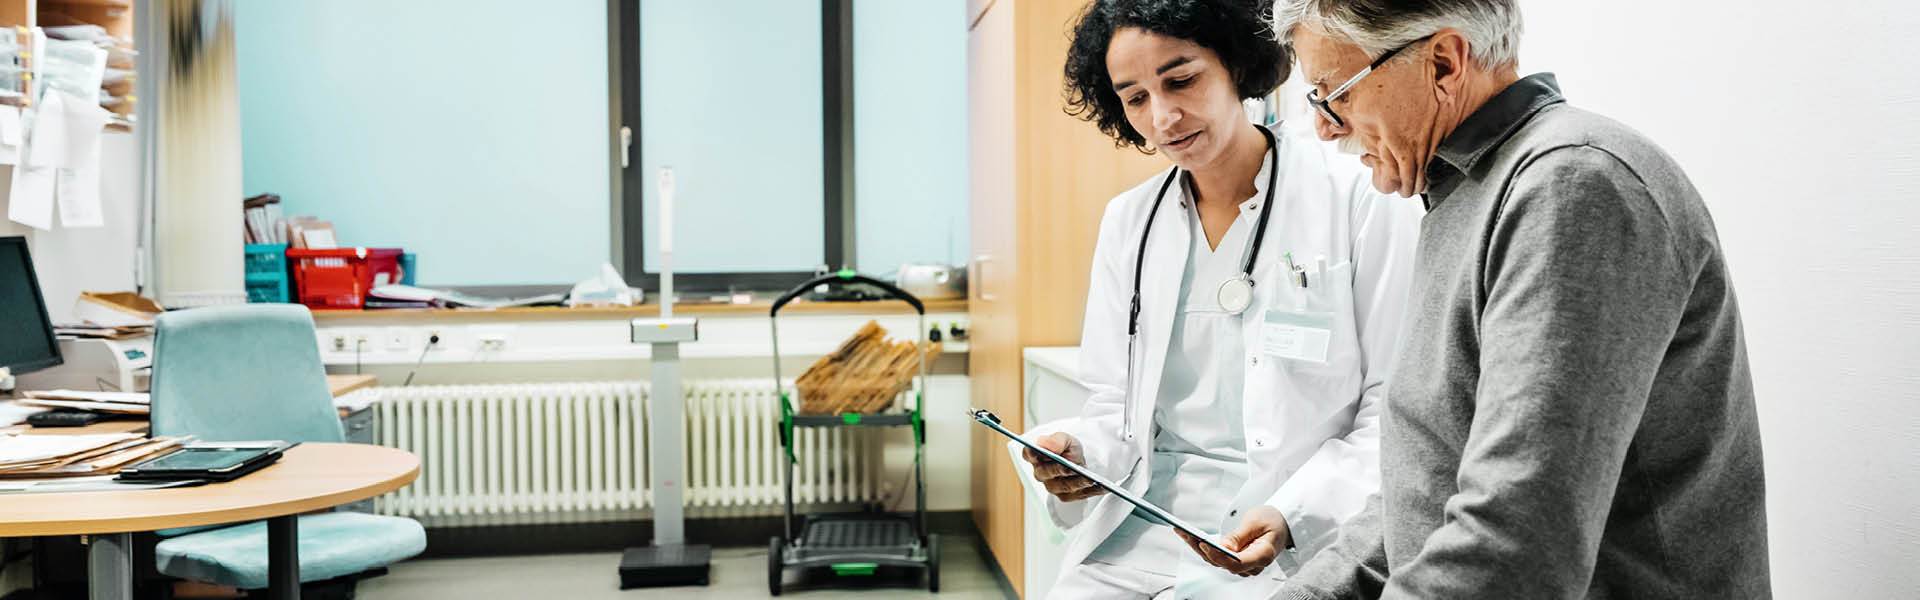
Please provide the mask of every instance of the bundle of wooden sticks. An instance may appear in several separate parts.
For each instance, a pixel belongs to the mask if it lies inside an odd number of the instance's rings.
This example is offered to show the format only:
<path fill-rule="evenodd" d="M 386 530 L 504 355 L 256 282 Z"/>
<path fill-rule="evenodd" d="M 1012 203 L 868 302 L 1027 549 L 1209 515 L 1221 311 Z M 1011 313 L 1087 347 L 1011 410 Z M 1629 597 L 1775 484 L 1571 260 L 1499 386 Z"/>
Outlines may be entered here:
<path fill-rule="evenodd" d="M 871 320 L 832 353 L 816 362 L 795 381 L 801 397 L 799 413 L 829 415 L 850 413 L 873 414 L 888 408 L 899 394 L 909 389 L 920 368 L 916 341 L 895 341 L 886 338 L 886 330 Z M 928 345 L 925 360 L 931 360 L 940 353 L 940 344 Z"/>

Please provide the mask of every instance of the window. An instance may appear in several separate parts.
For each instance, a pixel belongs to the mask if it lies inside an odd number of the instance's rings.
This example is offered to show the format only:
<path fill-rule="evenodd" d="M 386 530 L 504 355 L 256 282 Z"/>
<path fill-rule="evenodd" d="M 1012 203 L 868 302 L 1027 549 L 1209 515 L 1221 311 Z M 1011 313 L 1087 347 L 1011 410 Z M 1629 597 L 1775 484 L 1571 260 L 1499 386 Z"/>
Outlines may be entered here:
<path fill-rule="evenodd" d="M 966 50 L 966 3 L 962 0 L 855 0 L 853 4 L 853 81 L 855 244 L 854 264 L 864 272 L 877 275 L 889 274 L 905 263 L 965 264 L 968 244 Z"/>
<path fill-rule="evenodd" d="M 817 268 L 852 266 L 874 275 L 888 275 L 904 262 L 961 262 L 966 251 L 965 140 L 965 3 L 961 0 L 899 2 L 891 0 L 732 0 L 725 2 L 642 0 L 637 4 L 616 2 L 620 27 L 619 107 L 633 140 L 620 180 L 623 270 L 631 283 L 654 288 L 659 264 L 657 172 L 671 165 L 676 179 L 675 267 L 678 285 L 699 290 L 780 290 L 811 277 Z"/>
<path fill-rule="evenodd" d="M 343 244 L 403 248 L 418 255 L 418 283 L 430 286 L 563 285 L 595 275 L 612 254 L 609 218 L 613 168 L 609 141 L 607 10 L 594 2 L 529 3 L 509 0 L 476 0 L 460 3 L 329 0 L 325 2 L 236 2 L 234 9 L 245 194 L 280 193 L 287 215 L 313 215 L 334 222 Z"/>

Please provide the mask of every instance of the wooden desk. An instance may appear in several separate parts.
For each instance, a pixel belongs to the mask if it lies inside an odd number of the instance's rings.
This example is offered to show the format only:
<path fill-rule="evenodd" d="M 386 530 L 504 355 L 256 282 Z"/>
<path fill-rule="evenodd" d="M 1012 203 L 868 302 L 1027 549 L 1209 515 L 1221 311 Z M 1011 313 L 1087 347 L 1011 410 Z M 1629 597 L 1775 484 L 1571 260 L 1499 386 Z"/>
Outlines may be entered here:
<path fill-rule="evenodd" d="M 373 375 L 325 375 L 332 396 L 338 398 L 352 392 L 377 385 L 378 378 Z"/>
<path fill-rule="evenodd" d="M 269 598 L 298 598 L 297 515 L 370 498 L 404 487 L 419 476 L 419 458 L 402 450 L 371 445 L 314 443 L 292 447 L 276 464 L 231 482 L 172 489 L 0 495 L 0 537 L 68 535 L 95 535 L 89 547 L 89 578 L 93 598 L 132 598 L 131 532 L 268 519 Z"/>

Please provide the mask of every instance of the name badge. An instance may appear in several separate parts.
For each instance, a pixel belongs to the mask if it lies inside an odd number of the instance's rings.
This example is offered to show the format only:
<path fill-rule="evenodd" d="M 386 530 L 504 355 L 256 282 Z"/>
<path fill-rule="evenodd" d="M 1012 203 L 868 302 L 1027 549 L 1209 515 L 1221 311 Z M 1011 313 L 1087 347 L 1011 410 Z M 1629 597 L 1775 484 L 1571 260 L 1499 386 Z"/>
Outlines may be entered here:
<path fill-rule="evenodd" d="M 1333 315 L 1329 312 L 1306 312 L 1274 309 L 1266 311 L 1262 332 L 1262 351 L 1268 355 L 1286 359 L 1307 361 L 1326 364 L 1333 326 Z"/>

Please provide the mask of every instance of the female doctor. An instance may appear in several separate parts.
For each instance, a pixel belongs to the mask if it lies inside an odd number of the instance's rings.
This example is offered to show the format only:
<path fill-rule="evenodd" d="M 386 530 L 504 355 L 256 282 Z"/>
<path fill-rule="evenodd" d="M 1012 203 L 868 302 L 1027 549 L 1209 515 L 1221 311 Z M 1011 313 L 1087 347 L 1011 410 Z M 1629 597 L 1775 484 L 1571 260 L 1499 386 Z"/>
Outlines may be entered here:
<path fill-rule="evenodd" d="M 1334 539 L 1339 525 L 1379 488 L 1378 429 L 1408 285 L 1420 206 L 1374 192 L 1357 161 L 1305 136 L 1280 133 L 1250 123 L 1241 100 L 1266 96 L 1284 80 L 1292 62 L 1265 24 L 1272 0 L 1096 0 L 1075 25 L 1065 73 L 1071 110 L 1123 144 L 1164 154 L 1174 166 L 1110 201 L 1100 226 L 1081 347 L 1080 378 L 1094 392 L 1078 418 L 1037 427 L 1030 437 L 1203 530 L 1213 532 L 1233 554 L 1222 553 L 1133 514 L 1132 506 L 1072 472 L 1028 452 L 1056 525 L 1075 528 L 1052 598 L 1266 597 L 1288 573 Z"/>

